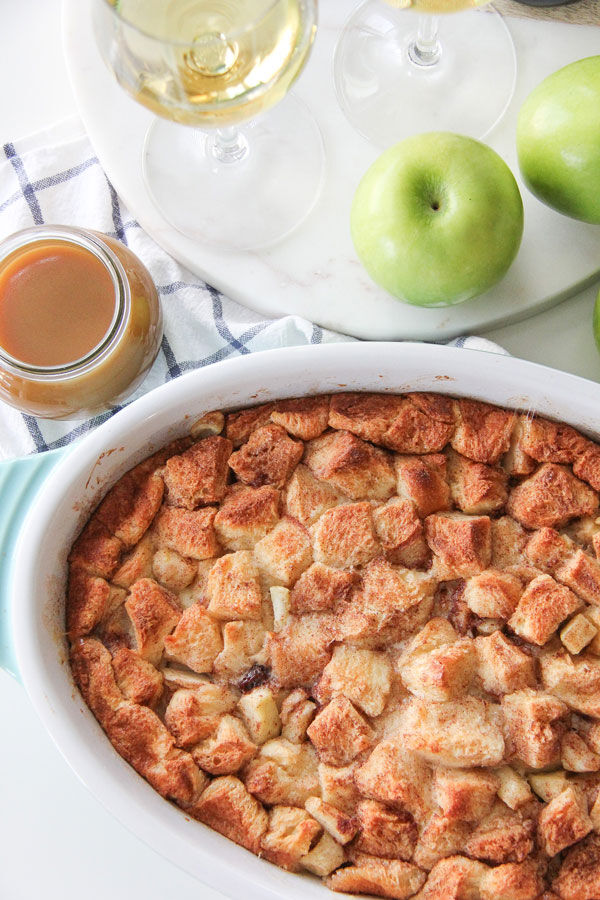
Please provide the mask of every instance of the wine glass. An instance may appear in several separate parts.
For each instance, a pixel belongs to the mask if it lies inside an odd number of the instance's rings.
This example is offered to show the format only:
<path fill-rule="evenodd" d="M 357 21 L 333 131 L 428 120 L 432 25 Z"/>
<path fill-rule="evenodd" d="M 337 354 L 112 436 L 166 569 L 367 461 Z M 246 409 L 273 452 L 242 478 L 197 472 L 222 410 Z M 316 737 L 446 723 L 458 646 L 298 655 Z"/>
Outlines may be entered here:
<path fill-rule="evenodd" d="M 484 138 L 502 117 L 513 95 L 516 78 L 516 57 L 513 41 L 504 20 L 495 10 L 482 10 L 489 0 L 384 0 L 366 0 L 349 18 L 337 43 L 334 61 L 334 78 L 339 102 L 350 122 L 364 136 L 382 149 L 411 134 L 426 131 L 452 131 L 478 138 Z"/>
<path fill-rule="evenodd" d="M 120 84 L 139 102 L 157 114 L 146 135 L 142 158 L 142 173 L 149 193 L 160 213 L 174 228 L 196 241 L 227 249 L 246 250 L 266 245 L 286 235 L 306 217 L 318 198 L 324 171 L 323 141 L 317 123 L 305 105 L 287 91 L 307 60 L 316 30 L 318 0 L 94 0 L 94 27 L 100 52 Z"/>

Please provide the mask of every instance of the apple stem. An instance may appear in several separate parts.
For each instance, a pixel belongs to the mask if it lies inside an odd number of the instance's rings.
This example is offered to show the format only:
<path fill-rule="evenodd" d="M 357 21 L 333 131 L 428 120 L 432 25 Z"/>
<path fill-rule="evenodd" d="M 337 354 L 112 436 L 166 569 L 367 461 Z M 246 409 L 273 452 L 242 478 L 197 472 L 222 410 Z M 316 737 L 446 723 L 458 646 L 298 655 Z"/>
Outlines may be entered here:
<path fill-rule="evenodd" d="M 237 163 L 247 155 L 248 151 L 248 141 L 239 129 L 233 126 L 217 129 L 206 137 L 206 147 L 207 153 L 219 163 L 228 164 Z"/>
<path fill-rule="evenodd" d="M 439 61 L 442 52 L 440 44 L 438 40 L 438 29 L 439 17 L 425 14 L 419 16 L 418 20 L 416 37 L 410 44 L 408 48 L 408 55 L 413 64 L 422 67 L 427 67 L 435 65 Z"/>

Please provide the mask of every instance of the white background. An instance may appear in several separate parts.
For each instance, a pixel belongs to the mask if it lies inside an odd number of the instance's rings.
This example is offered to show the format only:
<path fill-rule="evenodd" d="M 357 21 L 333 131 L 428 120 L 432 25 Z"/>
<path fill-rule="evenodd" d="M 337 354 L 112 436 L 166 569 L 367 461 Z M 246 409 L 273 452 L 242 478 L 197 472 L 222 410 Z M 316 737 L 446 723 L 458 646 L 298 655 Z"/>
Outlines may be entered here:
<path fill-rule="evenodd" d="M 87 791 L 70 770 L 38 722 L 20 685 L 0 670 L 0 711 L 3 735 L 0 745 L 0 899 L 7 900 L 131 900 L 139 897 L 148 900 L 217 900 L 222 896 L 166 862 L 122 828 Z M 0 140 L 2 144 L 46 127 L 76 111 L 64 63 L 61 43 L 60 0 L 0 0 L 1 43 L 0 64 L 1 88 Z M 591 288 L 556 308 L 526 322 L 485 333 L 515 354 L 600 381 L 600 358 L 594 345 L 591 328 L 593 301 L 597 288 Z"/>

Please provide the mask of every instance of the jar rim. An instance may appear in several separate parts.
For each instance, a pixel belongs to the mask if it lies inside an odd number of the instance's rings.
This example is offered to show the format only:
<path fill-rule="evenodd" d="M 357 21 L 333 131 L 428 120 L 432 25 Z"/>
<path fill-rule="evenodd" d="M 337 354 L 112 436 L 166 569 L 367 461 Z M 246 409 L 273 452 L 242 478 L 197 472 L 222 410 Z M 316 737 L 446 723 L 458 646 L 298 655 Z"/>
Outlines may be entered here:
<path fill-rule="evenodd" d="M 26 247 L 47 241 L 56 241 L 76 245 L 92 253 L 106 268 L 110 275 L 114 290 L 115 307 L 111 323 L 100 341 L 83 356 L 68 363 L 54 366 L 40 366 L 27 363 L 13 356 L 0 345 L 0 366 L 28 380 L 45 381 L 54 381 L 79 377 L 90 371 L 106 359 L 120 341 L 130 316 L 131 306 L 131 295 L 129 281 L 122 263 L 114 251 L 102 240 L 102 236 L 91 231 L 73 226 L 39 225 L 19 230 L 0 242 L 0 267 L 8 256 Z"/>

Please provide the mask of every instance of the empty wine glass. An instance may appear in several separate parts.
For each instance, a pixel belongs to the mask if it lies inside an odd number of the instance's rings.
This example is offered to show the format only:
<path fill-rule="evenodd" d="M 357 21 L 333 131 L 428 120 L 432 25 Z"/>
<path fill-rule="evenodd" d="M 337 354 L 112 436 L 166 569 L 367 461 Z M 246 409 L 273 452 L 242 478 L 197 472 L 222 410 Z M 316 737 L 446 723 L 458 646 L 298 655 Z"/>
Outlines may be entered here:
<path fill-rule="evenodd" d="M 516 59 L 513 41 L 502 17 L 494 10 L 475 9 L 487 5 L 488 0 L 378 0 L 367 0 L 351 16 L 345 26 L 336 47 L 334 66 L 335 85 L 340 104 L 350 122 L 365 137 L 380 147 L 386 147 L 411 134 L 426 131 L 453 131 L 479 138 L 485 137 L 502 117 L 513 95 L 516 78 Z"/>
<path fill-rule="evenodd" d="M 304 104 L 287 92 L 307 60 L 316 30 L 318 0 L 94 0 L 94 27 L 100 52 L 121 85 L 139 102 L 158 115 L 148 130 L 143 150 L 143 176 L 150 195 L 164 218 L 175 228 L 196 241 L 230 249 L 249 249 L 268 244 L 290 232 L 310 212 L 320 191 L 324 166 L 323 142 L 316 121 Z"/>

